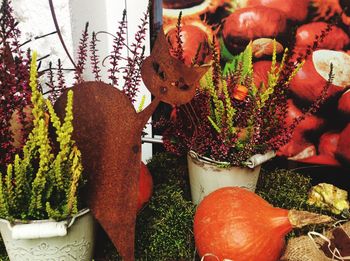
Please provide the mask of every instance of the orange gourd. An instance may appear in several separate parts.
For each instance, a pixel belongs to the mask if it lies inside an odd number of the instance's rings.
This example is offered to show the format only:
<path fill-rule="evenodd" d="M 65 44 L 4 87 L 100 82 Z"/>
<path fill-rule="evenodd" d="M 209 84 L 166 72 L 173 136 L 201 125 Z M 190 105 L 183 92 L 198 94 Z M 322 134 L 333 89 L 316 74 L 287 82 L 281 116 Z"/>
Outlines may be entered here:
<path fill-rule="evenodd" d="M 140 211 L 145 203 L 147 203 L 151 197 L 153 189 L 153 180 L 151 175 L 146 165 L 142 162 L 141 163 L 140 175 L 139 182 L 139 191 L 138 196 L 137 207 L 138 211 Z"/>
<path fill-rule="evenodd" d="M 236 187 L 228 187 L 217 190 L 206 197 L 205 197 L 198 207 L 194 219 L 194 233 L 196 246 L 200 256 L 206 255 L 204 261 L 213 260 L 223 260 L 225 259 L 237 261 L 273 261 L 278 259 L 284 246 L 284 236 L 291 231 L 293 227 L 300 227 L 312 223 L 321 223 L 331 221 L 331 218 L 303 211 L 289 210 L 274 207 L 254 193 L 242 188 Z"/>

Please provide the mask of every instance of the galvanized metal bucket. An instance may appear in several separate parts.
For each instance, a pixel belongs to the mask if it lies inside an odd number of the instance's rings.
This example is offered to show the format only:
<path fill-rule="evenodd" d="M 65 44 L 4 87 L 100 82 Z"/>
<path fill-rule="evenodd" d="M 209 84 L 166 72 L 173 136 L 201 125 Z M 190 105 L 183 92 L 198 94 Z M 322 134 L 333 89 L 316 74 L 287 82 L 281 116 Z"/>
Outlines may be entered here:
<path fill-rule="evenodd" d="M 80 261 L 91 261 L 93 256 L 95 229 L 95 222 L 89 209 L 84 209 L 68 220 L 58 222 L 47 220 L 30 221 L 29 223 L 19 223 L 11 224 L 8 220 L 0 219 L 0 230 L 9 257 L 11 261 L 71 261 L 75 260 Z"/>
<path fill-rule="evenodd" d="M 243 187 L 251 191 L 255 191 L 262 163 L 276 155 L 272 152 L 264 155 L 259 155 L 249 160 L 247 163 L 249 167 L 219 167 L 219 165 L 226 165 L 229 163 L 222 162 L 218 162 L 208 158 L 198 155 L 195 151 L 190 151 L 187 156 L 189 175 L 191 190 L 192 202 L 195 204 L 199 204 L 204 197 L 214 191 L 222 187 L 233 186 Z"/>

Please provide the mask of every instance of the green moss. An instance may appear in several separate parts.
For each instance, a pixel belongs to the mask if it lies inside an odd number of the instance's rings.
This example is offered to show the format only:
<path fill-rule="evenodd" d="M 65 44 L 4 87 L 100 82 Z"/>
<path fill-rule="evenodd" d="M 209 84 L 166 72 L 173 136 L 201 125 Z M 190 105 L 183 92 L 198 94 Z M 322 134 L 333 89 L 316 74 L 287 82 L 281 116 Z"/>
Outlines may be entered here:
<path fill-rule="evenodd" d="M 140 260 L 160 260 L 189 259 L 193 258 L 194 252 L 194 241 L 192 232 L 193 218 L 195 210 L 194 206 L 190 201 L 190 191 L 188 181 L 187 163 L 185 158 L 180 158 L 172 154 L 166 153 L 159 153 L 154 155 L 147 165 L 153 177 L 155 186 L 153 195 L 149 203 L 141 212 L 138 217 L 136 231 L 136 257 Z"/>
<path fill-rule="evenodd" d="M 137 224 L 137 229 L 136 254 L 138 259 L 147 260 L 167 260 L 184 259 L 188 260 L 194 257 L 194 241 L 192 232 L 193 218 L 195 210 L 195 206 L 189 201 L 185 200 L 181 188 L 177 185 L 164 184 L 157 187 L 157 189 L 147 207 L 143 211 L 139 217 Z"/>
<path fill-rule="evenodd" d="M 307 199 L 307 194 L 311 187 L 311 177 L 304 176 L 295 172 L 283 169 L 277 169 L 273 171 L 269 172 L 262 169 L 257 187 L 256 193 L 267 201 L 274 206 L 289 209 L 293 208 L 296 209 L 304 209 L 308 207 L 306 203 Z"/>
<path fill-rule="evenodd" d="M 184 197 L 189 200 L 191 199 L 190 194 L 188 175 L 187 161 L 185 157 L 179 157 L 170 153 L 166 152 L 164 153 L 159 153 L 155 154 L 152 158 L 147 164 L 147 166 L 152 175 L 154 184 L 156 186 L 160 184 L 177 184 L 184 192 Z"/>

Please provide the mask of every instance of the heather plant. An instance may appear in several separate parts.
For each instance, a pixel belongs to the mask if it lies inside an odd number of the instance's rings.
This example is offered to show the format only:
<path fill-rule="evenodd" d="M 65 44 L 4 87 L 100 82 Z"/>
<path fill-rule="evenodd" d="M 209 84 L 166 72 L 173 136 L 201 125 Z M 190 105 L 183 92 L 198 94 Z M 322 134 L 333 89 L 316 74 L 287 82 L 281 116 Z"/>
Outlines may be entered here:
<path fill-rule="evenodd" d="M 184 154 L 192 150 L 203 156 L 235 166 L 244 166 L 247 159 L 256 154 L 263 154 L 269 151 L 276 151 L 282 146 L 289 142 L 296 127 L 308 114 L 316 112 L 324 100 L 329 86 L 332 80 L 332 67 L 329 76 L 329 80 L 319 98 L 306 110 L 302 116 L 296 118 L 290 126 L 286 125 L 288 91 L 289 83 L 303 64 L 304 57 L 298 57 L 297 62 L 292 62 L 287 49 L 285 50 L 281 60 L 277 62 L 276 47 L 275 43 L 271 63 L 271 67 L 267 75 L 267 84 L 255 85 L 253 77 L 254 73 L 252 59 L 252 49 L 249 44 L 245 51 L 236 57 L 221 70 L 219 55 L 214 47 L 216 43 L 212 43 L 212 70 L 205 75 L 194 99 L 188 104 L 174 109 L 170 120 L 163 119 L 155 125 L 165 128 L 163 135 L 164 144 L 166 149 L 179 155 Z M 310 48 L 317 48 L 317 44 Z"/>
<path fill-rule="evenodd" d="M 44 99 L 42 94 L 37 90 L 37 78 L 36 53 L 33 54 L 30 71 L 30 85 L 32 93 L 31 100 L 33 107 L 32 111 L 33 117 L 33 128 L 23 148 L 23 155 L 16 155 L 14 161 L 10 164 L 8 164 L 6 174 L 0 174 L 0 216 L 9 220 L 20 219 L 22 220 L 51 218 L 56 220 L 60 220 L 77 213 L 78 209 L 77 189 L 82 180 L 81 177 L 82 171 L 81 154 L 71 137 L 73 130 L 72 119 L 73 121 L 73 93 L 69 90 L 65 118 L 62 124 L 56 114 L 50 101 Z M 49 119 L 56 131 L 57 142 L 60 148 L 56 149 L 53 145 L 54 142 L 50 139 L 48 121 Z"/>
<path fill-rule="evenodd" d="M 13 11 L 10 0 L 4 0 L 1 5 L 0 16 L 0 171 L 4 171 L 6 164 L 14 160 L 15 154 L 20 152 L 23 143 L 16 144 L 14 140 L 15 133 L 21 133 L 24 141 L 29 131 L 28 128 L 28 117 L 26 116 L 25 109 L 30 103 L 31 92 L 28 84 L 29 80 L 29 69 L 30 59 L 28 53 L 21 50 L 19 40 L 20 32 L 16 25 L 18 24 L 13 16 Z M 16 122 L 16 124 L 11 124 L 11 122 Z"/>
<path fill-rule="evenodd" d="M 107 68 L 109 83 L 115 87 L 121 89 L 134 104 L 138 93 L 141 80 L 141 65 L 145 57 L 144 53 L 145 49 L 144 43 L 146 38 L 148 23 L 149 9 L 145 12 L 142 18 L 134 37 L 134 41 L 129 45 L 127 39 L 127 31 L 126 10 L 124 10 L 121 21 L 119 23 L 115 35 L 105 31 L 92 32 L 91 37 L 87 23 L 82 33 L 78 48 L 76 63 L 71 59 L 75 75 L 75 83 L 80 83 L 84 81 L 84 73 L 88 63 L 90 63 L 93 75 L 96 81 L 102 81 L 101 73 L 105 66 Z M 60 60 L 56 69 L 51 65 L 48 71 L 49 84 L 46 84 L 50 87 L 49 96 L 53 103 L 66 88 L 65 80 L 62 73 L 63 69 Z M 97 46 L 99 41 L 98 36 L 101 34 L 107 34 L 113 37 L 113 43 L 111 53 L 106 57 L 101 60 Z M 48 0 L 51 6 L 52 15 L 55 23 L 57 32 L 65 50 L 67 49 L 60 32 L 53 6 L 52 0 Z M 109 62 L 108 66 L 104 63 L 107 61 Z M 127 57 L 122 55 L 127 52 Z M 72 56 L 67 52 L 68 57 Z M 57 69 L 57 73 L 53 72 Z"/>

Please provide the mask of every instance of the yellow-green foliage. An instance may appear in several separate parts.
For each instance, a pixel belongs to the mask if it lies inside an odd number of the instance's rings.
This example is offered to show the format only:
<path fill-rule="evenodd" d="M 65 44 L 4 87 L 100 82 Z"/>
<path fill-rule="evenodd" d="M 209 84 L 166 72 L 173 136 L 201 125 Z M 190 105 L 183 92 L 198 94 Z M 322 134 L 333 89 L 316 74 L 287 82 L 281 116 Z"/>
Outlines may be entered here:
<path fill-rule="evenodd" d="M 226 110 L 225 109 L 226 115 L 226 123 L 230 134 L 234 134 L 236 131 L 236 130 L 233 125 L 233 119 L 236 112 L 236 111 L 233 106 L 232 103 L 228 90 L 226 81 L 224 80 L 222 81 L 223 87 L 223 93 L 225 98 L 225 102 Z"/>
<path fill-rule="evenodd" d="M 234 126 L 234 117 L 236 113 L 236 110 L 233 105 L 228 89 L 227 82 L 225 76 L 227 76 L 234 71 L 238 70 L 240 71 L 239 78 L 237 83 L 240 84 L 246 83 L 247 79 L 251 79 L 253 74 L 252 51 L 251 45 L 248 45 L 245 51 L 240 54 L 233 59 L 230 63 L 227 63 L 222 74 L 223 76 L 216 80 L 219 84 L 219 86 L 214 86 L 214 81 L 212 73 L 208 72 L 206 75 L 206 81 L 201 83 L 203 90 L 207 91 L 210 95 L 213 102 L 212 106 L 213 106 L 211 115 L 208 116 L 209 121 L 215 130 L 216 130 L 219 134 L 224 126 L 226 131 L 225 134 L 228 135 L 228 139 L 232 135 L 236 133 L 236 129 Z M 219 96 L 224 97 L 220 100 Z"/>
<path fill-rule="evenodd" d="M 255 110 L 258 110 L 265 106 L 271 94 L 273 94 L 279 82 L 281 73 L 285 67 L 286 58 L 289 50 L 285 48 L 282 59 L 279 65 L 277 63 L 277 53 L 276 55 L 277 44 L 275 40 L 273 43 L 273 50 L 271 68 L 268 74 L 268 82 L 266 87 L 262 82 L 262 86 L 255 86 L 253 79 L 254 70 L 253 69 L 253 53 L 251 44 L 248 45 L 244 52 L 234 57 L 231 62 L 227 62 L 220 78 L 216 80 L 218 86 L 215 86 L 212 72 L 208 72 L 205 77 L 206 81 L 201 83 L 202 89 L 210 94 L 212 102 L 210 105 L 212 106 L 210 115 L 208 117 L 209 121 L 213 127 L 218 133 L 222 132 L 223 126 L 225 129 L 225 134 L 232 135 L 237 131 L 234 125 L 234 119 L 236 112 L 236 110 L 233 105 L 228 89 L 226 78 L 233 75 L 236 79 L 235 84 L 241 84 L 248 87 L 250 97 L 256 104 Z M 284 85 L 288 85 L 290 80 L 295 76 L 298 71 L 303 65 L 301 62 L 292 72 L 288 80 L 283 83 Z M 251 118 L 247 119 L 248 127 L 247 125 L 248 137 L 255 120 Z"/>
<path fill-rule="evenodd" d="M 32 112 L 33 116 L 33 128 L 23 149 L 23 156 L 16 155 L 14 163 L 8 165 L 6 176 L 3 180 L 1 173 L 0 192 L 0 216 L 9 219 L 35 219 L 52 218 L 58 220 L 63 219 L 74 214 L 78 211 L 77 189 L 80 181 L 82 172 L 81 155 L 78 149 L 71 138 L 73 130 L 72 119 L 73 121 L 73 93 L 69 90 L 66 111 L 66 115 L 62 124 L 55 112 L 51 103 L 43 97 L 37 88 L 37 78 L 36 53 L 33 53 L 30 74 L 30 84 L 32 92 L 32 97 L 31 99 L 33 106 Z M 55 155 L 51 146 L 52 142 L 49 137 L 48 124 L 49 119 L 56 130 L 57 142 L 59 145 L 59 150 Z"/>
<path fill-rule="evenodd" d="M 288 49 L 285 49 L 282 60 L 279 67 L 277 67 L 276 62 L 276 42 L 274 39 L 273 46 L 273 50 L 271 68 L 269 72 L 268 73 L 268 85 L 265 91 L 261 93 L 260 98 L 260 107 L 263 107 L 265 103 L 268 99 L 271 94 L 273 93 L 276 86 L 277 85 L 280 73 L 283 68 Z M 264 85 L 262 89 L 266 88 L 265 87 Z"/>
<path fill-rule="evenodd" d="M 137 112 L 141 112 L 143 110 L 145 103 L 146 97 L 144 94 L 141 99 L 141 101 L 138 107 L 138 108 Z"/>
<path fill-rule="evenodd" d="M 244 83 L 246 78 L 251 77 L 253 74 L 253 55 L 252 46 L 250 43 L 246 48 L 244 52 L 243 52 L 237 60 L 241 62 L 241 66 L 239 62 L 239 64 L 242 68 L 241 76 L 240 79 L 239 84 L 240 84 Z"/>
<path fill-rule="evenodd" d="M 208 116 L 209 120 L 213 125 L 215 129 L 219 132 L 221 132 L 222 122 L 222 118 L 223 120 L 225 112 L 224 103 L 219 99 L 218 92 L 218 86 L 214 86 L 211 72 L 208 72 L 205 76 L 206 81 L 206 85 L 202 88 L 209 92 L 210 95 L 213 101 L 214 107 L 213 105 L 212 111 L 212 115 Z"/>
<path fill-rule="evenodd" d="M 276 55 L 276 41 L 274 40 L 273 48 L 272 61 L 271 68 L 269 72 L 268 73 L 268 85 L 265 91 L 260 94 L 260 107 L 263 107 L 271 94 L 274 92 L 276 86 L 277 86 L 280 75 L 285 66 L 286 59 L 288 52 L 288 48 L 285 49 L 283 55 L 282 59 L 279 65 L 280 66 L 277 66 Z M 300 62 L 297 66 L 291 73 L 291 74 L 288 79 L 288 80 L 283 83 L 284 85 L 288 85 L 289 83 L 300 69 L 303 66 L 304 62 Z M 264 85 L 263 88 L 261 89 L 264 89 Z"/>
<path fill-rule="evenodd" d="M 208 72 L 205 76 L 205 81 L 202 85 L 203 90 L 207 91 L 212 99 L 213 103 L 211 110 L 211 115 L 208 116 L 208 120 L 216 131 L 220 133 L 223 127 L 227 127 L 229 134 L 234 134 L 236 130 L 233 125 L 233 119 L 236 112 L 232 104 L 229 93 L 227 88 L 227 84 L 226 80 L 222 78 L 218 79 L 220 86 L 214 86 L 212 73 Z M 224 95 L 224 100 L 219 99 L 219 95 Z"/>

